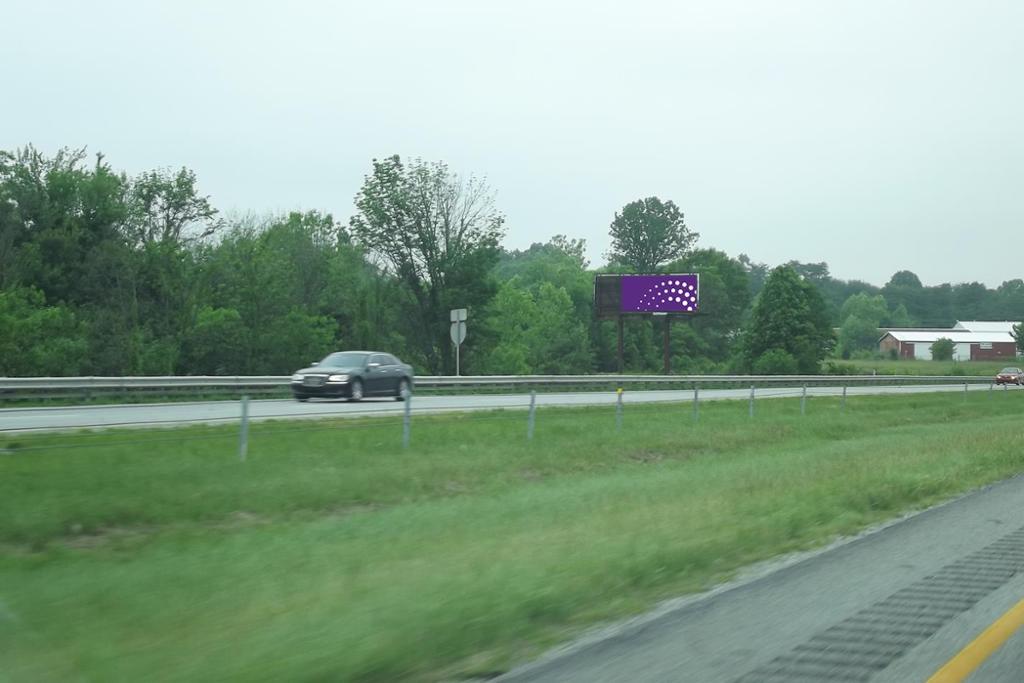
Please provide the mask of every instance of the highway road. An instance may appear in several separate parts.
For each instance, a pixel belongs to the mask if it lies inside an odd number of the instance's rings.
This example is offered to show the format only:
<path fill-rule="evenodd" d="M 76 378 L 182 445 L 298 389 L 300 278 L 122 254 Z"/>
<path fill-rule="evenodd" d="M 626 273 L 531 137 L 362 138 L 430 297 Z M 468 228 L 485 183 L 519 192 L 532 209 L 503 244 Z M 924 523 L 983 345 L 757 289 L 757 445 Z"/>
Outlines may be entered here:
<path fill-rule="evenodd" d="M 208 402 L 136 404 L 0 409 L 0 432 L 47 431 L 73 429 L 166 426 L 237 421 L 241 414 L 237 401 L 212 401 Z M 358 403 L 342 401 L 315 400 L 305 403 L 289 400 L 255 400 L 250 403 L 250 419 L 257 421 L 279 419 L 314 419 L 398 415 L 404 410 L 404 405 L 392 399 L 368 399 Z M 414 412 L 447 412 L 504 409 L 523 409 L 528 407 L 529 396 L 524 394 L 486 395 L 463 394 L 451 396 L 415 396 L 412 403 Z M 614 405 L 617 396 L 609 392 L 582 392 L 578 393 L 543 393 L 537 395 L 537 406 L 577 406 Z M 848 388 L 848 396 L 877 394 L 964 391 L 964 385 L 897 386 L 859 386 Z M 693 391 L 625 391 L 624 404 L 693 401 Z M 749 389 L 700 390 L 700 400 L 749 399 Z M 756 393 L 758 399 L 785 396 L 800 396 L 801 388 L 759 388 Z M 842 393 L 842 387 L 808 387 L 808 396 L 836 396 Z M 970 391 L 989 391 L 988 385 L 970 385 Z"/>
<path fill-rule="evenodd" d="M 924 682 L 994 621 L 1024 597 L 1024 477 L 1018 477 L 969 495 L 838 546 L 695 598 L 670 603 L 648 616 L 600 633 L 496 679 L 500 683 L 655 683 L 692 681 L 702 683 L 808 683 L 816 681 L 870 681 L 874 683 Z M 1024 632 L 1019 632 L 976 671 L 970 683 L 1016 683 L 1024 680 Z"/>

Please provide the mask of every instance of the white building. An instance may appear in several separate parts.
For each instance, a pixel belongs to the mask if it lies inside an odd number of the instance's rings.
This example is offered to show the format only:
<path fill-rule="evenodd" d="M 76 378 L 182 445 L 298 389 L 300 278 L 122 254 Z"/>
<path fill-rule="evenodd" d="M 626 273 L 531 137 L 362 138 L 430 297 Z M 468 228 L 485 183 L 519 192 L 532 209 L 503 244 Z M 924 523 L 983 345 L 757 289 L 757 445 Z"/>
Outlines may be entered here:
<path fill-rule="evenodd" d="M 1017 354 L 1016 343 L 1011 333 L 1014 326 L 1020 323 L 1010 321 L 958 321 L 952 329 L 930 328 L 888 328 L 880 340 L 879 347 L 884 354 L 894 349 L 899 358 L 932 360 L 931 347 L 939 338 L 950 339 L 954 345 L 953 360 L 998 360 L 1015 358 Z"/>

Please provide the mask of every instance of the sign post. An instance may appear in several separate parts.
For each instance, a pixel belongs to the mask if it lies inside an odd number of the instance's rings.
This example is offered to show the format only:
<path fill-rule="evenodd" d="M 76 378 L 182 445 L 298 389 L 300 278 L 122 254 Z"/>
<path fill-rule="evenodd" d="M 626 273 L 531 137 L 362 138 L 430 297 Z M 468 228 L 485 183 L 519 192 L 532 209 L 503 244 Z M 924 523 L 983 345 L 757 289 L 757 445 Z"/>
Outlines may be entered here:
<path fill-rule="evenodd" d="M 450 336 L 455 346 L 456 356 L 456 376 L 460 376 L 460 348 L 466 337 L 467 330 L 466 326 L 466 322 L 468 315 L 468 310 L 464 308 L 462 309 L 452 309 L 450 312 L 451 325 L 450 330 Z"/>

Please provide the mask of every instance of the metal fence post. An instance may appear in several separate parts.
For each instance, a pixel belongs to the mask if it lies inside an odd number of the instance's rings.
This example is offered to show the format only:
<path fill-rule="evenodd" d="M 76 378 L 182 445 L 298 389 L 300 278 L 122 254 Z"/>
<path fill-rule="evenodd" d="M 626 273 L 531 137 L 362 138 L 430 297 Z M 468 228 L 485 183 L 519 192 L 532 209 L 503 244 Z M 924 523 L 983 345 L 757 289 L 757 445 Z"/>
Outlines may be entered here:
<path fill-rule="evenodd" d="M 696 423 L 699 419 L 699 386 L 695 384 L 694 389 L 694 395 L 693 418 Z"/>
<path fill-rule="evenodd" d="M 621 431 L 622 421 L 623 406 L 622 404 L 623 390 L 620 386 L 617 390 L 617 397 L 616 420 L 616 431 Z"/>
<path fill-rule="evenodd" d="M 244 394 L 241 398 L 241 424 L 239 446 L 239 457 L 240 461 L 246 461 L 247 457 L 249 418 L 249 396 Z"/>
<path fill-rule="evenodd" d="M 964 402 L 966 402 L 968 397 L 968 384 L 966 381 L 964 384 Z"/>
<path fill-rule="evenodd" d="M 845 412 L 847 392 L 847 385 L 844 384 L 842 394 L 841 404 L 840 408 L 841 412 Z"/>
<path fill-rule="evenodd" d="M 531 389 L 530 396 L 530 403 L 528 420 L 527 439 L 532 440 L 534 434 L 536 402 L 536 391 Z"/>
<path fill-rule="evenodd" d="M 412 393 L 409 391 L 405 398 L 404 405 L 403 430 L 402 444 L 403 449 L 407 449 L 410 443 L 411 421 L 411 411 Z"/>
<path fill-rule="evenodd" d="M 805 415 L 806 413 L 807 386 L 805 382 L 802 387 L 801 406 L 801 415 Z"/>
<path fill-rule="evenodd" d="M 992 398 L 994 386 L 994 383 L 990 383 L 990 387 L 988 397 L 990 399 Z"/>
<path fill-rule="evenodd" d="M 749 417 L 752 418 L 754 417 L 755 385 L 751 385 L 750 389 L 749 408 Z"/>

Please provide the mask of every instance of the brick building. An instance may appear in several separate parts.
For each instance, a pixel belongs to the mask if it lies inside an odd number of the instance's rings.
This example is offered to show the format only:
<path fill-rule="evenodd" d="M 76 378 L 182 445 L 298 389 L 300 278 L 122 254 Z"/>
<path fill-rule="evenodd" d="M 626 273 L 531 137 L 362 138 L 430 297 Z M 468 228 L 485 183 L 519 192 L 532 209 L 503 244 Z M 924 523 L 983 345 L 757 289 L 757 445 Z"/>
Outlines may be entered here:
<path fill-rule="evenodd" d="M 950 339 L 954 344 L 954 360 L 990 360 L 1013 359 L 1017 356 L 1016 343 L 1011 333 L 1013 326 L 1019 324 L 1011 321 L 958 321 L 954 327 L 949 329 L 935 328 L 889 328 L 879 341 L 879 350 L 886 355 L 894 348 L 901 359 L 932 359 L 931 345 L 941 338 Z"/>

